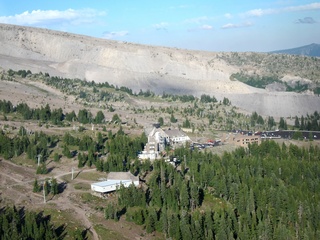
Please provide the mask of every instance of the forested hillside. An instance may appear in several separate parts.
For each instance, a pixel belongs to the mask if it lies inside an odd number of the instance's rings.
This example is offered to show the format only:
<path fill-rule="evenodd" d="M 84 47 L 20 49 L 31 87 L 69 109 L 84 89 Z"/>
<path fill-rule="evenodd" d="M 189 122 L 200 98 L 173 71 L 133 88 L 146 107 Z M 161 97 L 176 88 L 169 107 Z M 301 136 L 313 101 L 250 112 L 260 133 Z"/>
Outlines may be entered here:
<path fill-rule="evenodd" d="M 248 149 L 240 148 L 231 153 L 226 153 L 220 157 L 211 153 L 194 151 L 187 149 L 176 149 L 175 154 L 182 160 L 181 171 L 176 171 L 173 166 L 162 161 L 156 161 L 150 169 L 150 177 L 147 183 L 147 189 L 137 191 L 133 188 L 119 190 L 118 204 L 114 205 L 110 203 L 105 210 L 106 218 L 117 219 L 124 214 L 126 219 L 145 226 L 147 232 L 158 231 L 174 239 L 319 239 L 320 211 L 320 185 L 318 179 L 320 172 L 319 162 L 320 156 L 320 148 L 312 146 L 308 149 L 300 148 L 294 145 L 279 145 L 272 141 L 266 141 L 259 145 L 251 145 Z"/>
<path fill-rule="evenodd" d="M 310 131 L 319 131 L 319 111 L 299 117 L 281 118 L 277 123 L 273 116 L 265 117 L 253 111 L 251 115 L 239 112 L 225 96 L 221 102 L 211 95 L 203 94 L 199 97 L 191 95 L 177 95 L 164 92 L 159 96 L 149 90 L 136 93 L 129 88 L 84 81 L 51 77 L 46 73 L 33 74 L 25 70 L 17 71 L 9 70 L 0 81 L 3 87 L 22 88 L 21 94 L 32 95 L 32 102 L 2 97 L 0 101 L 0 183 L 0 205 L 4 207 L 0 211 L 1 239 L 45 239 L 67 239 L 70 235 L 77 239 L 86 239 L 86 231 L 90 240 L 109 232 L 113 237 L 115 225 L 119 226 L 117 233 L 120 237 L 114 239 L 126 239 L 124 229 L 136 238 L 209 239 L 319 239 L 320 214 L 320 162 L 319 136 Z M 157 121 L 162 128 L 185 128 L 190 130 L 190 136 L 200 142 L 207 143 L 208 139 L 221 139 L 221 145 L 198 149 L 187 144 L 184 148 L 167 146 L 162 154 L 165 158 L 154 161 L 138 159 L 138 154 L 143 150 L 147 140 L 143 126 L 147 126 L 145 119 L 153 123 Z M 264 140 L 261 145 L 251 145 L 247 148 L 237 148 L 222 140 L 222 136 L 236 129 L 244 129 L 251 133 L 273 129 L 289 129 L 293 132 L 292 139 L 278 139 L 285 143 L 279 146 L 277 142 Z M 141 187 L 120 188 L 116 193 L 100 198 L 90 193 L 90 183 L 105 179 L 107 172 L 129 171 L 140 179 Z M 52 103 L 53 99 L 64 98 L 72 96 L 74 105 L 79 104 L 78 108 L 67 109 L 64 101 Z M 39 213 L 29 215 L 23 210 L 12 210 L 9 206 L 14 205 L 34 209 Z M 50 217 L 60 226 L 57 230 L 49 221 Z M 71 169 L 78 169 L 76 180 L 71 175 Z M 42 219 L 41 210 L 48 211 L 49 216 Z M 309 138 L 302 134 L 302 130 L 309 130 Z M 107 219 L 113 219 L 121 223 L 116 223 Z M 43 101 L 39 96 L 44 92 Z M 65 94 L 52 94 L 59 91 Z M 48 199 L 43 201 L 43 195 Z M 301 148 L 296 145 L 306 146 Z"/>

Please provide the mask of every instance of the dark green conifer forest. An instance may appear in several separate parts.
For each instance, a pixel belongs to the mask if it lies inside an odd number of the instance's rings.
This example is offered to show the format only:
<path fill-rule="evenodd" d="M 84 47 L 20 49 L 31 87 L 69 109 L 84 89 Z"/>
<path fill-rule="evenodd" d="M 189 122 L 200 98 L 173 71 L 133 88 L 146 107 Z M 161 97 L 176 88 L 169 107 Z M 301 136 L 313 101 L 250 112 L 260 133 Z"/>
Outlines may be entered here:
<path fill-rule="evenodd" d="M 18 209 L 14 206 L 0 209 L 0 239 L 5 240 L 23 239 L 30 240 L 28 239 L 41 240 L 54 240 L 63 239 L 66 234 L 64 231 L 64 226 L 55 227 L 50 221 L 50 216 L 44 216 L 42 212 L 38 213 L 27 211 L 23 208 Z"/>
<path fill-rule="evenodd" d="M 167 238 L 180 239 L 319 239 L 320 235 L 320 185 L 319 181 L 320 171 L 319 161 L 320 157 L 320 148 L 311 146 L 307 149 L 294 146 L 279 145 L 273 141 L 265 141 L 260 145 L 250 145 L 248 149 L 240 148 L 231 153 L 225 153 L 221 156 L 207 152 L 191 151 L 187 148 L 175 149 L 175 153 L 181 160 L 181 170 L 177 171 L 173 166 L 162 161 L 155 161 L 149 170 L 151 177 L 147 180 L 147 189 L 123 188 L 118 189 L 118 200 L 116 205 L 110 203 L 105 210 L 105 218 L 118 220 L 120 216 L 125 215 L 126 219 L 139 225 L 143 225 L 149 233 L 155 231 L 164 233 Z"/>

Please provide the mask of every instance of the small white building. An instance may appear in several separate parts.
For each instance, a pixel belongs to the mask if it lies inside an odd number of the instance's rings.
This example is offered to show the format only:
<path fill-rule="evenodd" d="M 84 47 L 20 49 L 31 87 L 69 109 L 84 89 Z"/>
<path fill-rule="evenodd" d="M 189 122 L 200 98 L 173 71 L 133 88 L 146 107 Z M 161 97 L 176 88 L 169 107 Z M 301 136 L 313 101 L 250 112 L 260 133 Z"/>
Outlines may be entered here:
<path fill-rule="evenodd" d="M 132 182 L 134 181 L 131 180 L 109 180 L 100 182 L 92 183 L 91 186 L 91 190 L 100 193 L 107 193 L 115 191 L 119 188 L 120 188 L 121 184 L 125 187 L 129 187 L 132 183 L 133 184 L 136 186 L 137 186 L 139 185 L 139 181 Z"/>
<path fill-rule="evenodd" d="M 95 192 L 102 193 L 107 193 L 115 191 L 122 185 L 125 187 L 129 187 L 132 183 L 135 186 L 139 186 L 139 177 L 136 177 L 129 172 L 110 172 L 107 177 L 107 179 L 108 180 L 94 183 L 91 184 L 91 190 Z"/>

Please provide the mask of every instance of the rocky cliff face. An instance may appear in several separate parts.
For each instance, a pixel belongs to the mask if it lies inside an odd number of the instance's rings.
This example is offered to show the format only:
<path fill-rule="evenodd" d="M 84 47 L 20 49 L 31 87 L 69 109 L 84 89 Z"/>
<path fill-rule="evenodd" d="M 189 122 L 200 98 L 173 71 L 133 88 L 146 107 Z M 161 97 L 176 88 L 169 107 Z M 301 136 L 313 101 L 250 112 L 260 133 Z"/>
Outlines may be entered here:
<path fill-rule="evenodd" d="M 233 104 L 250 112 L 255 111 L 263 115 L 284 116 L 307 114 L 319 109 L 320 103 L 320 97 L 293 93 L 272 92 L 262 89 L 253 88 L 238 81 L 230 81 L 230 74 L 241 71 L 241 66 L 228 63 L 221 57 L 221 53 L 203 52 L 142 45 L 100 39 L 67 33 L 41 29 L 0 24 L 0 66 L 6 69 L 11 68 L 15 70 L 24 69 L 36 72 L 42 71 L 50 74 L 64 77 L 85 79 L 90 81 L 105 82 L 119 86 L 126 86 L 137 92 L 141 89 L 145 90 L 149 89 L 159 94 L 163 92 L 179 94 L 193 94 L 198 96 L 204 94 L 214 95 L 219 99 L 227 96 Z"/>

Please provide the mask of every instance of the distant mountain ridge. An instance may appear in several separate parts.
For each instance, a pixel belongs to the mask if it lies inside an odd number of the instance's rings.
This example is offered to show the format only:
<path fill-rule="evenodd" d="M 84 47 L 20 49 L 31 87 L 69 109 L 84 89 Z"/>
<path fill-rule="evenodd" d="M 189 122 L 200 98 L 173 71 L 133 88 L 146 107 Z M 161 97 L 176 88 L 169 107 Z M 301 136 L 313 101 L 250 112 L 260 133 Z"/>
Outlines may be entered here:
<path fill-rule="evenodd" d="M 320 58 L 285 55 L 279 59 L 279 54 L 246 52 L 241 53 L 233 52 L 207 52 L 146 45 L 102 39 L 81 35 L 44 29 L 5 24 L 0 24 L 0 79 L 2 70 L 29 70 L 34 73 L 40 72 L 55 76 L 67 78 L 76 78 L 99 83 L 107 82 L 116 86 L 124 86 L 131 89 L 135 92 L 150 90 L 157 94 L 170 93 L 181 95 L 190 94 L 199 97 L 204 94 L 214 95 L 219 101 L 225 97 L 229 99 L 233 105 L 251 113 L 255 111 L 261 115 L 278 117 L 312 114 L 315 110 L 319 111 L 320 97 L 309 91 L 301 93 L 276 91 L 272 88 L 264 89 L 251 86 L 231 77 L 237 73 L 242 73 L 246 77 L 254 76 L 256 80 L 265 77 L 272 77 L 289 83 L 293 82 L 306 83 L 316 86 L 320 85 L 320 73 L 318 69 Z"/>
<path fill-rule="evenodd" d="M 320 57 L 320 44 L 313 43 L 311 44 L 295 48 L 280 50 L 270 52 L 272 53 L 291 54 L 294 55 L 301 55 L 315 57 Z"/>

